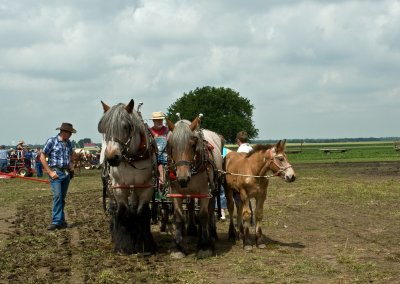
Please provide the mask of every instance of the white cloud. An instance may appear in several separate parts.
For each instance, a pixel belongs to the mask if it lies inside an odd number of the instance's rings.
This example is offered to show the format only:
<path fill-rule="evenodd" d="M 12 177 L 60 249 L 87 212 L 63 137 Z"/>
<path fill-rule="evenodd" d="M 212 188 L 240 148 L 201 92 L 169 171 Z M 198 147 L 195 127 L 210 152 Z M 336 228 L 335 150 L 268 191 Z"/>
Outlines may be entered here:
<path fill-rule="evenodd" d="M 398 75 L 400 70 L 400 1 L 253 1 L 249 3 L 241 1 L 205 1 L 197 2 L 182 0 L 154 1 L 126 1 L 122 0 L 105 2 L 72 0 L 67 2 L 17 0 L 0 2 L 0 119 L 5 120 L 14 114 L 16 127 L 2 127 L 1 144 L 24 137 L 28 143 L 42 141 L 52 134 L 60 122 L 71 120 L 79 131 L 75 139 L 91 137 L 98 142 L 97 121 L 101 115 L 100 99 L 112 104 L 131 100 L 144 101 L 143 114 L 148 118 L 153 110 L 163 111 L 184 93 L 206 85 L 229 87 L 250 99 L 256 108 L 254 115 L 255 126 L 260 129 L 260 138 L 280 138 L 364 136 L 398 136 L 398 126 L 394 122 L 400 106 Z M 279 127 L 273 122 L 279 117 Z"/>

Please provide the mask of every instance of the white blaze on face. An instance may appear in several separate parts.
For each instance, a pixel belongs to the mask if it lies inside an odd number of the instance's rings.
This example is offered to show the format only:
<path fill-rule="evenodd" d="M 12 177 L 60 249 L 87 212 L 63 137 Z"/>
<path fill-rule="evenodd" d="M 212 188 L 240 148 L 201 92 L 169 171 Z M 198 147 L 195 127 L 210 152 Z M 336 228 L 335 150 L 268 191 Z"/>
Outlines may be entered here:
<path fill-rule="evenodd" d="M 285 170 L 285 180 L 292 180 L 293 176 L 294 178 L 295 173 L 292 167 L 291 167 Z"/>

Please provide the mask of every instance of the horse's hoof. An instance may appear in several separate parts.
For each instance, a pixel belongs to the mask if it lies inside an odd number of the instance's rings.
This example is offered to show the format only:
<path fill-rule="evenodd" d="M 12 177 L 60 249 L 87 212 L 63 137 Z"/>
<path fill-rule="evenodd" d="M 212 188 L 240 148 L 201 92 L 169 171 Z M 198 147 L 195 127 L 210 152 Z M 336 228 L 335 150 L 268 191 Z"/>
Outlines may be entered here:
<path fill-rule="evenodd" d="M 245 251 L 249 252 L 253 249 L 252 245 L 246 245 L 243 247 Z"/>
<path fill-rule="evenodd" d="M 147 257 L 148 257 L 154 254 L 153 252 L 142 252 L 137 254 L 138 256 L 139 257 L 144 257 L 142 258 Z"/>
<path fill-rule="evenodd" d="M 238 238 L 237 237 L 233 235 L 232 237 L 231 235 L 227 238 L 231 241 L 236 241 Z"/>
<path fill-rule="evenodd" d="M 266 244 L 260 244 L 256 246 L 260 249 L 265 249 L 266 248 Z"/>
<path fill-rule="evenodd" d="M 174 259 L 181 259 L 185 257 L 185 254 L 183 252 L 177 251 L 175 252 L 171 252 L 170 257 Z"/>
<path fill-rule="evenodd" d="M 208 250 L 199 250 L 197 254 L 197 258 L 201 259 L 211 257 L 213 253 L 211 249 L 206 249 Z"/>

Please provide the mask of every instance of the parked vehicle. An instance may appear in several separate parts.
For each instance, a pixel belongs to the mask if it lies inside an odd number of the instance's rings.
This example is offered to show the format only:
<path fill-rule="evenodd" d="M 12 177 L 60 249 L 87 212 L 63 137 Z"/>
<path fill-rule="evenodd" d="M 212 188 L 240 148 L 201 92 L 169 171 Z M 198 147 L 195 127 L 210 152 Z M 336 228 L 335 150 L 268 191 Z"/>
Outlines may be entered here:
<path fill-rule="evenodd" d="M 35 172 L 35 170 L 31 167 L 27 166 L 24 161 L 24 156 L 23 158 L 22 152 L 16 152 L 10 155 L 7 171 L 9 173 L 14 173 L 20 176 L 32 177 Z"/>

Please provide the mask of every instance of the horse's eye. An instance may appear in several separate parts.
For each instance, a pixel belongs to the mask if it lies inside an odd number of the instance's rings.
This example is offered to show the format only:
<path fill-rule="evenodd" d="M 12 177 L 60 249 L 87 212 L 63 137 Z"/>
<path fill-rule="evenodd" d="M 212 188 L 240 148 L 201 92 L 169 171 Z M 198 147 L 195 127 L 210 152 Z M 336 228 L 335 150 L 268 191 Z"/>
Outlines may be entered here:
<path fill-rule="evenodd" d="M 277 159 L 282 162 L 284 161 L 284 157 L 279 155 L 275 157 L 277 158 Z"/>

